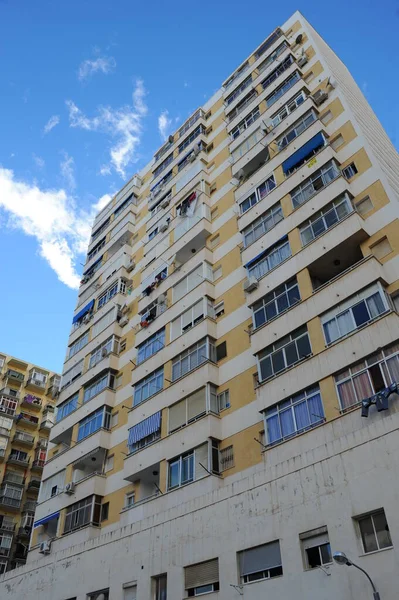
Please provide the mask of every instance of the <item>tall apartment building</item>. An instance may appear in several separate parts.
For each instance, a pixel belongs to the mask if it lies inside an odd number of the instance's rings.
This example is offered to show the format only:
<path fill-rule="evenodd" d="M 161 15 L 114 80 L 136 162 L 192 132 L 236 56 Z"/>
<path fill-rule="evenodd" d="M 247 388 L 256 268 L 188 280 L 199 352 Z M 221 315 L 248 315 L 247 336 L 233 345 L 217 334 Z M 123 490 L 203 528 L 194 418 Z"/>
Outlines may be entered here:
<path fill-rule="evenodd" d="M 46 455 L 50 430 L 54 422 L 55 402 L 59 389 L 61 376 L 6 354 L 0 353 L 0 574 L 25 564 L 38 496 Z"/>
<path fill-rule="evenodd" d="M 197 110 L 96 217 L 73 322 L 27 565 L 5 578 L 0 588 L 3 599 L 36 598 L 43 600 L 178 600 L 208 593 L 211 600 L 257 599 L 267 597 L 321 599 L 371 597 L 368 580 L 356 570 L 332 565 L 332 551 L 342 551 L 372 573 L 384 599 L 397 597 L 399 524 L 396 509 L 399 481 L 394 455 L 398 448 L 399 403 L 394 391 L 399 378 L 399 158 L 348 70 L 299 12 L 294 14 L 248 57 L 205 105 Z"/>

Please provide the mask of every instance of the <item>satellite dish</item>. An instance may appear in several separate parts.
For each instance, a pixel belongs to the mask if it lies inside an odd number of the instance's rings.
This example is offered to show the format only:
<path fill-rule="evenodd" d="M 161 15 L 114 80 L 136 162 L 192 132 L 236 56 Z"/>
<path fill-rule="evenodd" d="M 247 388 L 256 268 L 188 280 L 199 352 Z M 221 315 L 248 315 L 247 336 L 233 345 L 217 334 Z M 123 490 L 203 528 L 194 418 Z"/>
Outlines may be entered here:
<path fill-rule="evenodd" d="M 303 35 L 301 34 L 299 34 L 295 40 L 296 45 L 297 44 L 300 44 L 301 43 L 303 39 Z"/>

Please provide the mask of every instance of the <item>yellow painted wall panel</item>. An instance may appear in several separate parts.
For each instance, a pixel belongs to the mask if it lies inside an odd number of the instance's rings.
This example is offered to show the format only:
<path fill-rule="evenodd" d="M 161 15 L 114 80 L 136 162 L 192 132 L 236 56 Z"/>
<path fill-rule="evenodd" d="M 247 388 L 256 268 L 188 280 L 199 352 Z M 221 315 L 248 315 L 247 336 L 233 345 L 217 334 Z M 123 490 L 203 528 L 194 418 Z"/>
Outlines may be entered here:
<path fill-rule="evenodd" d="M 233 444 L 234 462 L 234 467 L 222 472 L 225 477 L 241 471 L 262 462 L 263 458 L 262 451 L 262 447 L 254 438 L 260 439 L 259 438 L 264 426 L 263 421 L 260 422 L 222 441 L 220 448 L 223 449 Z"/>

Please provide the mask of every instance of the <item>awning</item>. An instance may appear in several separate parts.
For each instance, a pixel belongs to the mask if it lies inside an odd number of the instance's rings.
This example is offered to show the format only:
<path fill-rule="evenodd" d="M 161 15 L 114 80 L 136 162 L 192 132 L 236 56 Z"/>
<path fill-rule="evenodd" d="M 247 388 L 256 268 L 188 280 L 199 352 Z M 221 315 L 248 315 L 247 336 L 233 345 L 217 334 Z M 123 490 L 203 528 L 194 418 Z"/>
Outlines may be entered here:
<path fill-rule="evenodd" d="M 39 521 L 34 522 L 34 528 L 36 528 L 54 519 L 59 517 L 60 513 L 60 511 L 58 511 L 56 512 L 51 514 L 38 520 Z"/>
<path fill-rule="evenodd" d="M 285 161 L 283 162 L 282 167 L 285 174 L 291 169 L 301 162 L 316 149 L 326 144 L 323 136 L 320 131 L 317 135 L 312 138 Z"/>
<path fill-rule="evenodd" d="M 249 268 L 252 265 L 257 262 L 266 255 L 268 254 L 277 246 L 282 242 L 287 240 L 288 236 L 286 235 L 281 238 L 274 244 L 268 248 L 264 250 L 247 263 L 245 264 L 245 268 Z"/>
<path fill-rule="evenodd" d="M 129 429 L 128 445 L 131 446 L 139 441 L 144 438 L 154 433 L 160 429 L 161 417 L 161 411 L 153 415 L 142 421 L 133 427 Z"/>
<path fill-rule="evenodd" d="M 74 317 L 72 322 L 73 324 L 77 322 L 84 316 L 93 308 L 95 300 L 93 299 L 76 315 Z"/>

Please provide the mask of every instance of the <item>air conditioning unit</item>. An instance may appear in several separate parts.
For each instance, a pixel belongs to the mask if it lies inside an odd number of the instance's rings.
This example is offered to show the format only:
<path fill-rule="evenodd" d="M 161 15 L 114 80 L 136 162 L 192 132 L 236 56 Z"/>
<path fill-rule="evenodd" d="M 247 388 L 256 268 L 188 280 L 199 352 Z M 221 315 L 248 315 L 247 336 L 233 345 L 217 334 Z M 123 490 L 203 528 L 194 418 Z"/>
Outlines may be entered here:
<path fill-rule="evenodd" d="M 159 228 L 159 231 L 162 233 L 166 231 L 167 231 L 169 224 L 168 222 L 165 222 L 161 224 Z"/>
<path fill-rule="evenodd" d="M 130 259 L 126 268 L 127 271 L 130 272 L 135 269 L 136 264 L 134 260 L 132 259 Z"/>
<path fill-rule="evenodd" d="M 317 106 L 321 105 L 328 97 L 328 92 L 325 90 L 320 89 L 315 92 L 312 96 L 313 101 L 316 105 Z"/>
<path fill-rule="evenodd" d="M 308 61 L 308 58 L 306 54 L 302 54 L 297 60 L 297 62 L 298 66 L 302 68 L 302 67 L 306 65 Z"/>
<path fill-rule="evenodd" d="M 109 354 L 109 352 L 107 348 L 103 348 L 101 353 L 102 357 L 107 357 Z"/>
<path fill-rule="evenodd" d="M 248 277 L 244 283 L 244 284 L 243 288 L 245 292 L 250 293 L 259 287 L 259 283 L 257 279 L 254 277 Z"/>
<path fill-rule="evenodd" d="M 128 323 L 129 322 L 129 318 L 126 316 L 124 316 L 120 319 L 119 324 L 121 327 L 125 327 Z"/>
<path fill-rule="evenodd" d="M 64 491 L 65 493 L 70 495 L 74 493 L 75 491 L 76 484 L 74 482 L 70 482 L 66 484 Z"/>
<path fill-rule="evenodd" d="M 170 199 L 168 198 L 166 199 L 164 199 L 160 204 L 161 208 L 167 208 L 170 202 Z"/>
<path fill-rule="evenodd" d="M 45 555 L 50 554 L 51 550 L 51 542 L 49 539 L 48 541 L 42 542 L 40 543 L 39 552 L 40 553 Z"/>
<path fill-rule="evenodd" d="M 272 119 L 268 119 L 266 120 L 262 120 L 261 126 L 261 130 L 266 133 L 270 132 L 273 128 L 273 121 Z"/>

